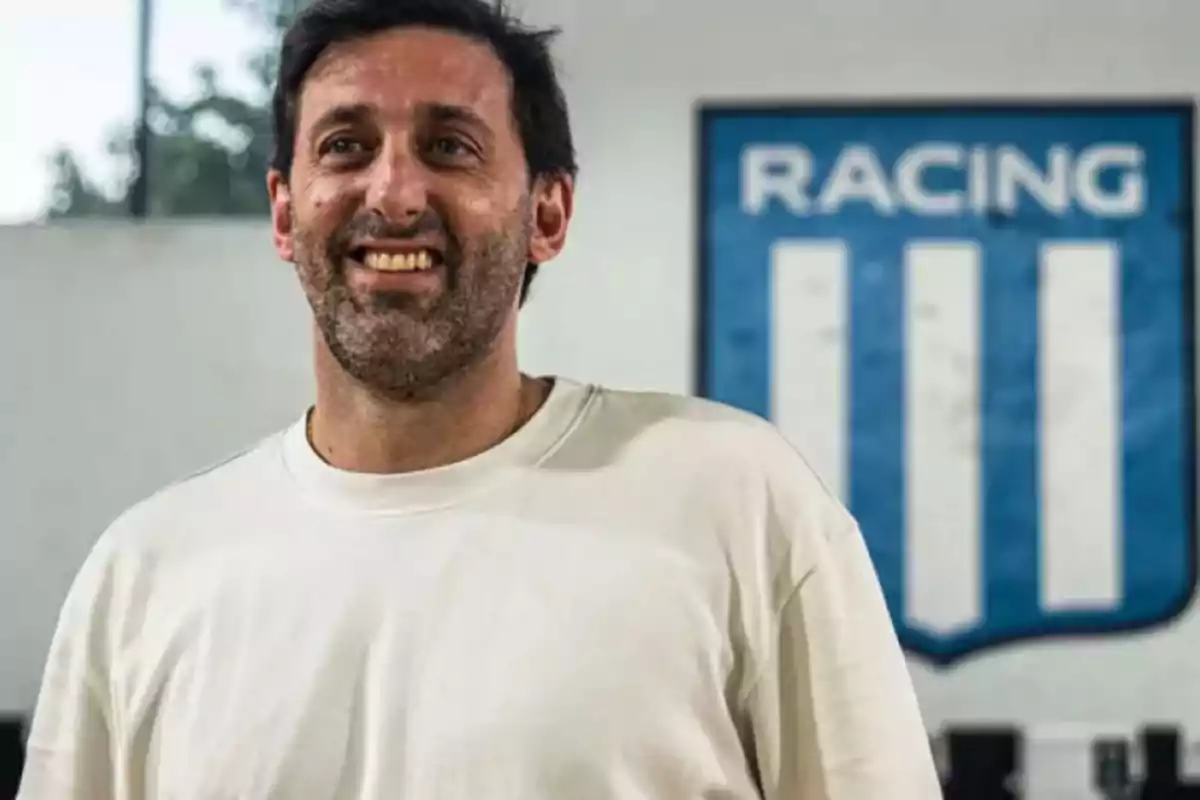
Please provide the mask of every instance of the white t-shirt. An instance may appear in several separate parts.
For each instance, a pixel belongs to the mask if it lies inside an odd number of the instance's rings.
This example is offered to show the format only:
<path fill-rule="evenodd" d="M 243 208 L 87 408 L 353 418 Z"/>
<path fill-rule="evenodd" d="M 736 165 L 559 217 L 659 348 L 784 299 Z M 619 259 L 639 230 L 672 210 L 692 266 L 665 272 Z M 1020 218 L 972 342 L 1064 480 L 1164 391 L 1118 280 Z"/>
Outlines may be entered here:
<path fill-rule="evenodd" d="M 417 473 L 378 476 L 340 471 L 320 460 L 307 441 L 302 420 L 216 468 L 176 484 L 129 509 L 104 533 L 79 573 L 62 610 L 31 729 L 21 800 L 841 800 L 935 800 L 941 796 L 914 692 L 863 540 L 853 519 L 769 424 L 747 414 L 695 398 L 605 390 L 559 378 L 546 404 L 520 431 L 489 451 L 465 462 Z"/>

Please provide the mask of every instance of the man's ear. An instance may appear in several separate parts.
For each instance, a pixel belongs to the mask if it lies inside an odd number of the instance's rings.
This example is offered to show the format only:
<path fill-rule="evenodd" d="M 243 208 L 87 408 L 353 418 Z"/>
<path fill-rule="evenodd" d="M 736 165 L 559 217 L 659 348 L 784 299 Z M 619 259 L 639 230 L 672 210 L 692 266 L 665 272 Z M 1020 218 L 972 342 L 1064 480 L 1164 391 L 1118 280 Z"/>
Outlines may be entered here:
<path fill-rule="evenodd" d="M 280 171 L 272 168 L 267 173 L 267 187 L 269 198 L 273 232 L 273 243 L 280 258 L 289 262 L 294 261 L 294 249 L 292 225 L 292 202 L 290 190 L 285 177 Z"/>
<path fill-rule="evenodd" d="M 553 259 L 564 249 L 568 229 L 573 210 L 574 181 L 568 174 L 540 178 L 535 182 L 532 197 L 533 230 L 527 255 L 530 262 L 540 265 Z"/>

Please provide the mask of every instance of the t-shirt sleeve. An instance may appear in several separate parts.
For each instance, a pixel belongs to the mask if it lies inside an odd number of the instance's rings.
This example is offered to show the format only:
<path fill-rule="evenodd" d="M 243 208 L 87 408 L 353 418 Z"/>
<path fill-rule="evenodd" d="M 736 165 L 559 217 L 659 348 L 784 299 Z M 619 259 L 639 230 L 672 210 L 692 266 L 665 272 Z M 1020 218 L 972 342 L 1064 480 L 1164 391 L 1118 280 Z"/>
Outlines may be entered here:
<path fill-rule="evenodd" d="M 111 580 L 103 547 L 94 550 L 76 576 L 61 609 L 48 656 L 26 744 L 26 759 L 17 800 L 111 800 L 114 795 L 111 755 L 111 719 L 103 625 Z"/>
<path fill-rule="evenodd" d="M 792 576 L 772 618 L 773 632 L 744 702 L 760 779 L 766 800 L 939 800 L 942 795 L 927 734 L 912 683 L 873 564 L 859 528 L 848 512 L 828 494 L 814 498 L 811 491 L 806 498 L 781 498 L 772 524 L 783 528 L 774 533 L 788 542 L 788 563 L 782 571 Z M 814 488 L 815 481 L 805 483 L 804 492 Z"/>

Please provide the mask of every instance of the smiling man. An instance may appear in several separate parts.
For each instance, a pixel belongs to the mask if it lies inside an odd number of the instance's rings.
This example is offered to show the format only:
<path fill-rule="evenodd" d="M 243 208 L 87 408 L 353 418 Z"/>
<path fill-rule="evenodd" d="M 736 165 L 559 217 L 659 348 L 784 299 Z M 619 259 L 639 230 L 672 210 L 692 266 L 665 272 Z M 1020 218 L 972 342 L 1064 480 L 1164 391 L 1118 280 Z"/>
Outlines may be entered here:
<path fill-rule="evenodd" d="M 516 319 L 536 270 L 562 251 L 571 217 L 576 169 L 566 108 L 548 50 L 550 33 L 529 30 L 482 0 L 317 0 L 295 23 L 284 40 L 276 97 L 276 154 L 268 179 L 276 249 L 295 268 L 313 313 L 317 398 L 294 424 L 213 469 L 181 481 L 130 508 L 99 538 L 63 605 L 29 739 L 22 800 L 136 800 L 161 798 L 495 800 L 933 800 L 940 796 L 918 707 L 872 565 L 855 522 L 771 425 L 701 399 L 604 389 L 562 376 L 526 376 L 516 362 Z"/>

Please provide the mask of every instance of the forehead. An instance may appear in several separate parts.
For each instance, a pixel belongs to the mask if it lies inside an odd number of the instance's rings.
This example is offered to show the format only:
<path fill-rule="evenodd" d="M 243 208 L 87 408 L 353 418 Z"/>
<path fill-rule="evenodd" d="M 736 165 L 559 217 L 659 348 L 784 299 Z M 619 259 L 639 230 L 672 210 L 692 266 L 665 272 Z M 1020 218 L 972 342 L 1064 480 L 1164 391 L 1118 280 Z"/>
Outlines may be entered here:
<path fill-rule="evenodd" d="M 467 107 L 497 127 L 510 116 L 511 82 L 507 69 L 488 44 L 451 32 L 421 27 L 407 27 L 394 29 L 333 45 L 322 54 L 308 74 L 300 92 L 300 127 L 329 107 L 347 104 L 366 104 L 385 114 L 403 115 L 422 104 L 434 103 Z"/>

